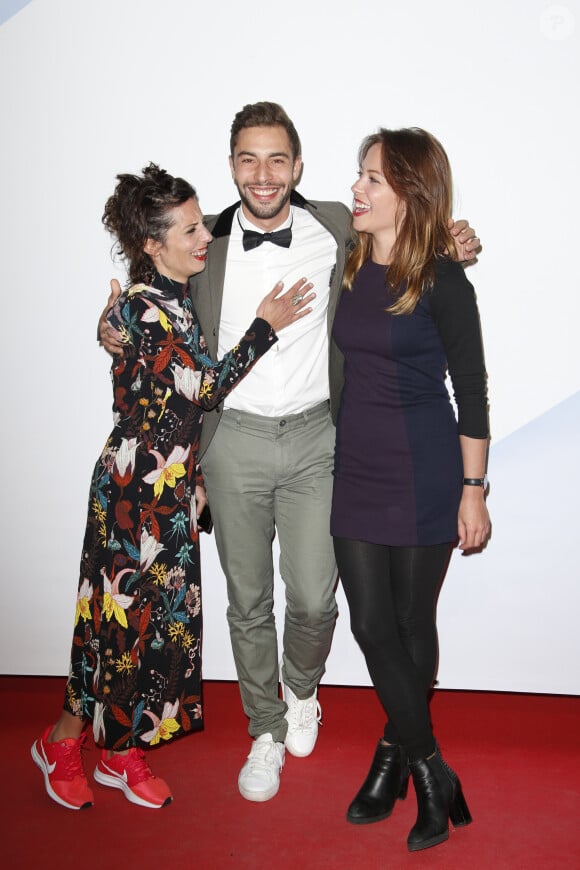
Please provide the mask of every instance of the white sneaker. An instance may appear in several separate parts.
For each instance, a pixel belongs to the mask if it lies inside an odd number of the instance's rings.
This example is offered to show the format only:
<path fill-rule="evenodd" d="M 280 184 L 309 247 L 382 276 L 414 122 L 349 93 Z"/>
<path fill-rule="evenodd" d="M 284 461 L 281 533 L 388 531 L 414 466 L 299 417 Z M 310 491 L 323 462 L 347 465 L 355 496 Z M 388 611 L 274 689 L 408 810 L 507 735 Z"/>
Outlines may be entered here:
<path fill-rule="evenodd" d="M 247 800 L 260 802 L 269 800 L 275 796 L 279 788 L 280 773 L 284 764 L 285 756 L 284 744 L 274 741 L 270 733 L 264 733 L 254 740 L 247 760 L 240 772 L 238 779 L 238 787 L 241 795 Z"/>
<path fill-rule="evenodd" d="M 321 707 L 317 700 L 317 695 L 316 691 L 308 698 L 304 700 L 299 700 L 290 688 L 282 682 L 282 695 L 288 707 L 285 717 L 288 723 L 288 729 L 285 741 L 285 746 L 294 757 L 305 757 L 311 754 L 315 746 L 318 734 L 318 727 L 322 717 Z"/>

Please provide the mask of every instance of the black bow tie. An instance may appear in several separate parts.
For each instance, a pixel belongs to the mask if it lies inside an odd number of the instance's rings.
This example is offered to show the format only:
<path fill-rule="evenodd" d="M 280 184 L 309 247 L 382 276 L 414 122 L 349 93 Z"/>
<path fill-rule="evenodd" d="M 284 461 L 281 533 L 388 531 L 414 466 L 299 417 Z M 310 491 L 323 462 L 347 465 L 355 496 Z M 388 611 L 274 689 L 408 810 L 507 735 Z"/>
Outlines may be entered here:
<path fill-rule="evenodd" d="M 290 248 L 292 237 L 292 233 L 291 226 L 278 231 L 262 233 L 251 230 L 243 230 L 243 245 L 244 251 L 251 250 L 261 245 L 264 241 L 268 241 L 279 246 L 286 248 Z"/>

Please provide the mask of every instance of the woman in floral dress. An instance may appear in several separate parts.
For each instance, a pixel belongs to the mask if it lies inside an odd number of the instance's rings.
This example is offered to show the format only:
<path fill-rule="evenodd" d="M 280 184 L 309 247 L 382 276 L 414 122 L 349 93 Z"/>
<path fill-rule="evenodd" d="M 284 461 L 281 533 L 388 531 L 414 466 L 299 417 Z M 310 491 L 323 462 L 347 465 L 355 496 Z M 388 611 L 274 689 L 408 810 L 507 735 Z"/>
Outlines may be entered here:
<path fill-rule="evenodd" d="M 218 364 L 209 359 L 188 291 L 188 277 L 203 270 L 211 235 L 204 225 L 193 187 L 150 163 L 141 176 L 119 175 L 114 195 L 107 202 L 102 222 L 118 241 L 119 251 L 128 262 L 130 285 L 109 314 L 110 324 L 122 334 L 123 351 L 112 364 L 114 427 L 97 462 L 90 487 L 88 518 L 82 554 L 70 668 L 61 717 L 34 744 L 30 752 L 44 775 L 46 791 L 58 803 L 76 810 L 93 805 L 93 796 L 83 771 L 80 751 L 85 739 L 84 726 L 91 719 L 96 743 L 103 748 L 93 775 L 99 784 L 121 789 L 130 802 L 158 809 L 173 800 L 167 783 L 152 774 L 143 751 L 201 727 L 201 591 L 197 519 L 205 503 L 205 493 L 196 460 L 203 413 L 223 399 L 277 340 L 276 332 L 308 313 L 309 285 L 299 282 L 282 295 L 278 284 L 259 306 L 257 316 L 237 345 Z"/>

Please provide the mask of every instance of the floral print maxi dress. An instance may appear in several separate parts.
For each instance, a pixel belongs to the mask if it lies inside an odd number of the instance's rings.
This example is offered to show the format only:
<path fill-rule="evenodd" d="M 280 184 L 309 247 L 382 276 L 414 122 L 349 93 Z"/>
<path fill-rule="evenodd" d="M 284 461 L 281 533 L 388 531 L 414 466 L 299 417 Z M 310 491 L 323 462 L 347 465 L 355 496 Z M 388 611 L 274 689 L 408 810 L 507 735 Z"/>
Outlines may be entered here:
<path fill-rule="evenodd" d="M 96 465 L 90 490 L 88 518 L 82 555 L 70 669 L 63 707 L 74 715 L 92 719 L 96 743 L 120 751 L 131 746 L 149 747 L 201 727 L 201 601 L 199 548 L 195 501 L 197 451 L 204 408 L 212 407 L 227 395 L 277 339 L 269 324 L 257 317 L 240 343 L 216 365 L 208 357 L 186 286 L 157 275 L 152 286 L 136 285 L 121 296 L 108 320 L 123 335 L 124 353 L 114 359 L 112 370 L 115 426 Z"/>

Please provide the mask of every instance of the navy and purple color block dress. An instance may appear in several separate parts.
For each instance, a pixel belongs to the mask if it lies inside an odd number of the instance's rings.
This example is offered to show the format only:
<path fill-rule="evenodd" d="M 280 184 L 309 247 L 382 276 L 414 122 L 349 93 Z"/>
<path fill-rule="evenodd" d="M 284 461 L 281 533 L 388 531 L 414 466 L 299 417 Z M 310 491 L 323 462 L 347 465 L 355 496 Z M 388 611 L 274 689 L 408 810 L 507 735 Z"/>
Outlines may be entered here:
<path fill-rule="evenodd" d="M 478 312 L 474 292 L 460 265 L 450 261 L 436 261 L 434 286 L 425 292 L 411 315 L 393 315 L 385 311 L 394 300 L 385 281 L 386 267 L 368 260 L 357 274 L 351 291 L 343 291 L 334 322 L 333 336 L 345 359 L 345 379 L 337 425 L 331 530 L 332 536 L 394 546 L 423 546 L 455 541 L 457 534 L 457 513 L 462 490 L 463 467 L 458 434 L 481 439 L 488 435 L 486 377 Z M 457 421 L 445 383 L 447 369 L 451 377 L 458 411 Z"/>

